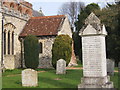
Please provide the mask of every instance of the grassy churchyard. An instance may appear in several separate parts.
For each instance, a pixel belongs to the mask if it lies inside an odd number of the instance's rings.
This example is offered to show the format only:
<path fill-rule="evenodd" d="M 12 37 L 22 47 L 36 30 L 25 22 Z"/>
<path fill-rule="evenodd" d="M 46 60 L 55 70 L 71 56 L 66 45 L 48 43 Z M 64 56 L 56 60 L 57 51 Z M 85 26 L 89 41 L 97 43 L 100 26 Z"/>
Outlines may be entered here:
<path fill-rule="evenodd" d="M 81 79 L 83 75 L 82 71 L 84 70 L 78 69 L 67 69 L 67 74 L 63 75 L 56 75 L 56 71 L 53 69 L 37 69 L 38 73 L 38 79 L 39 77 L 38 81 L 39 79 L 38 83 L 38 87 L 31 87 L 34 88 L 77 88 L 77 85 L 80 84 Z M 17 69 L 13 70 L 6 70 L 3 74 L 3 78 L 2 76 L 3 82 L 3 83 L 2 87 L 5 88 L 24 88 L 26 87 L 22 87 L 21 75 L 21 71 L 23 70 L 20 69 Z M 118 88 L 118 72 L 115 72 L 114 76 L 111 76 L 111 81 L 115 82 L 114 83 L 115 88 Z M 81 67 L 77 67 L 75 68 L 79 68 Z M 81 66 L 80 64 L 79 66 Z"/>

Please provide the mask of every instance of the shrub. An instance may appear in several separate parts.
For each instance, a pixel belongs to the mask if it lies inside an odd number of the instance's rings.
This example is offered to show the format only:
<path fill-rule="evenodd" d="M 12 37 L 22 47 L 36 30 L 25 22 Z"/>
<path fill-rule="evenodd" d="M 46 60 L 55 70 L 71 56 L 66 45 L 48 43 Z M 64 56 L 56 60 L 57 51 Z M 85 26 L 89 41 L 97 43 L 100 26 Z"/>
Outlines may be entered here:
<path fill-rule="evenodd" d="M 34 69 L 38 67 L 39 61 L 39 45 L 37 37 L 33 36 L 34 35 L 30 35 L 26 37 L 24 41 L 24 53 L 25 65 L 27 68 L 31 68 Z"/>
<path fill-rule="evenodd" d="M 72 39 L 67 35 L 61 35 L 57 36 L 54 42 L 52 49 L 52 64 L 55 69 L 56 69 L 56 66 L 57 60 L 62 59 L 64 59 L 65 60 L 67 65 L 69 64 L 71 58 L 72 50 Z"/>

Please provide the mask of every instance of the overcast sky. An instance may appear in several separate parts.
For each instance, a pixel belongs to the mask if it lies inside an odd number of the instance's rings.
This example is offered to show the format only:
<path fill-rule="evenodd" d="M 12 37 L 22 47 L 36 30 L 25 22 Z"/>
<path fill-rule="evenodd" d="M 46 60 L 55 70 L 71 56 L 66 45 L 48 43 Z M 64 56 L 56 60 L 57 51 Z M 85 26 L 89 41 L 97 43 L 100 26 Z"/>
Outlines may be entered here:
<path fill-rule="evenodd" d="M 86 3 L 84 4 L 86 5 L 90 3 L 94 3 L 92 2 L 97 3 L 98 3 L 100 7 L 104 7 L 107 2 L 111 3 L 115 1 L 113 0 L 25 0 L 33 4 L 33 8 L 38 11 L 40 8 L 41 7 L 43 12 L 45 15 L 46 16 L 53 15 L 57 15 L 58 13 L 58 11 L 62 4 L 66 2 L 74 1 L 78 2 L 78 1 Z"/>

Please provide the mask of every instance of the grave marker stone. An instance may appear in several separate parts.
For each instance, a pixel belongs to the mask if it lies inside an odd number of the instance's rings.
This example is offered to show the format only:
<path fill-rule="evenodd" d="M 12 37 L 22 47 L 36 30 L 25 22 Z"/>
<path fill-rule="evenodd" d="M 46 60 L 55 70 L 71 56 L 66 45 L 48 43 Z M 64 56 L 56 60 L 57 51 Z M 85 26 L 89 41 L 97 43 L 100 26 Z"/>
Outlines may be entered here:
<path fill-rule="evenodd" d="M 112 59 L 107 59 L 107 74 L 111 76 L 112 75 L 114 75 L 114 71 L 115 63 Z"/>
<path fill-rule="evenodd" d="M 38 86 L 38 80 L 37 71 L 36 71 L 32 69 L 26 69 L 22 71 L 22 86 L 29 87 L 34 87 Z"/>
<path fill-rule="evenodd" d="M 62 59 L 61 59 L 57 61 L 56 74 L 66 74 L 66 61 Z"/>

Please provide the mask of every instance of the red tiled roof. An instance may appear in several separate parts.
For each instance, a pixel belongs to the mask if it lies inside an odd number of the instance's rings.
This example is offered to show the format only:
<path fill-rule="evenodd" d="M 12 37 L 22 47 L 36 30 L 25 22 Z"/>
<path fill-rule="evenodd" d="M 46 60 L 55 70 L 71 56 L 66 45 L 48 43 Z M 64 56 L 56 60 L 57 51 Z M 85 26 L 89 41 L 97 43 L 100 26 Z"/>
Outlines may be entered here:
<path fill-rule="evenodd" d="M 28 21 L 20 35 L 20 37 L 24 37 L 28 35 L 45 36 L 54 35 L 57 35 L 58 31 L 59 27 L 60 28 L 62 20 L 66 17 L 63 15 L 58 15 L 56 16 L 47 16 L 37 17 L 33 17 Z"/>

